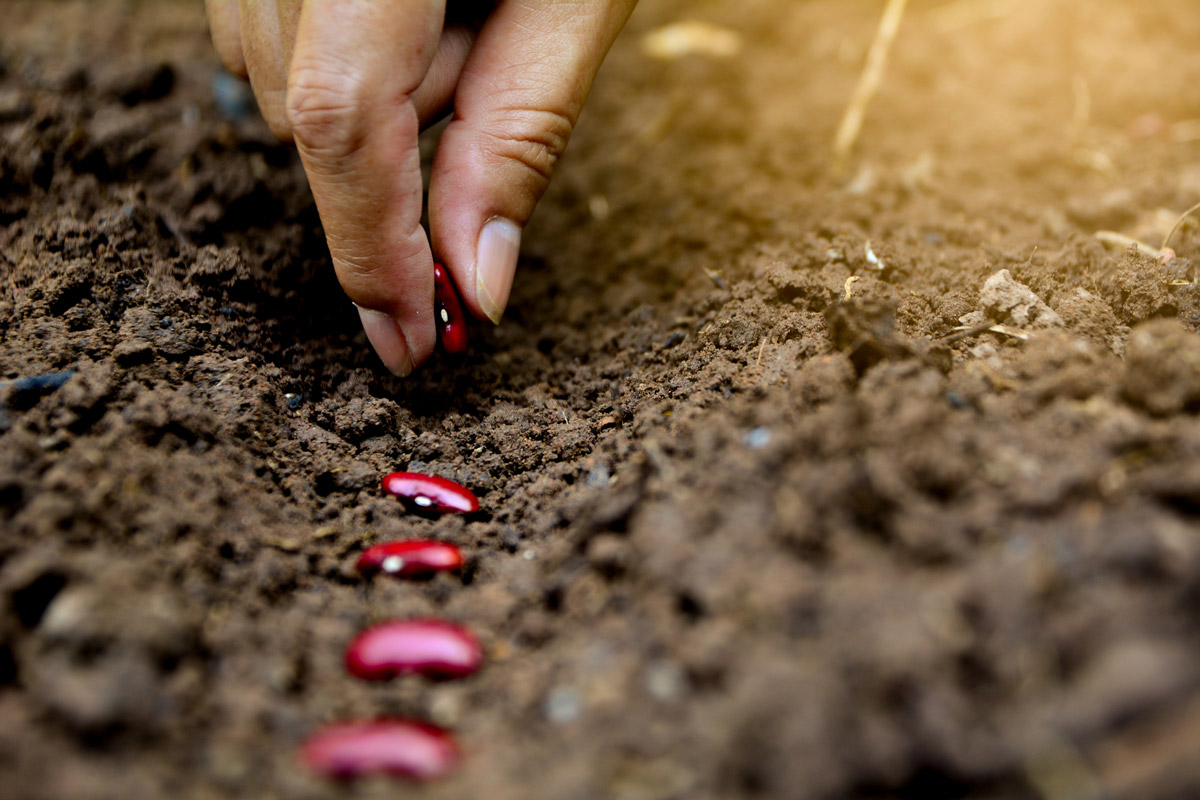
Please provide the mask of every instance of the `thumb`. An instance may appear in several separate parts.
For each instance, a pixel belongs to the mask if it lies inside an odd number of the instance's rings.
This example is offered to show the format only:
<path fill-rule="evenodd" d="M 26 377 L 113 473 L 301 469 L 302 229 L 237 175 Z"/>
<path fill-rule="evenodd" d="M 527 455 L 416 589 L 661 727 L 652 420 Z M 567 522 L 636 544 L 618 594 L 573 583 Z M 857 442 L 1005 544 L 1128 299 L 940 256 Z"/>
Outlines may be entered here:
<path fill-rule="evenodd" d="M 445 261 L 472 312 L 498 323 L 508 299 L 517 261 L 521 233 L 564 150 L 599 66 L 636 3 L 632 0 L 503 0 L 483 27 L 464 68 L 455 97 L 455 116 L 443 133 L 433 165 L 429 193 L 430 227 L 434 251 Z"/>

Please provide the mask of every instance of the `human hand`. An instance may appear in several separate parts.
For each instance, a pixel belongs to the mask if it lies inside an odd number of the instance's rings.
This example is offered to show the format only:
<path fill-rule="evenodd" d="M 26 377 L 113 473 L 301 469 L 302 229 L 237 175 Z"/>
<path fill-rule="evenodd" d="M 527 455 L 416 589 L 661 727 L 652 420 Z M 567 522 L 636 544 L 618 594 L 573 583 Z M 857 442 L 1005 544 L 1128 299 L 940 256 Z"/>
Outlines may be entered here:
<path fill-rule="evenodd" d="M 435 346 L 432 247 L 453 276 L 470 312 L 499 322 L 512 286 L 521 234 L 564 149 L 598 68 L 637 0 L 206 0 L 214 44 L 231 72 L 249 78 L 266 121 L 280 138 L 295 140 L 316 201 L 340 283 L 358 309 L 369 340 L 389 370 L 403 376 L 429 357 Z M 421 227 L 422 187 L 417 133 L 453 106 L 454 117 L 443 132 L 433 164 L 429 192 L 429 238 Z"/>

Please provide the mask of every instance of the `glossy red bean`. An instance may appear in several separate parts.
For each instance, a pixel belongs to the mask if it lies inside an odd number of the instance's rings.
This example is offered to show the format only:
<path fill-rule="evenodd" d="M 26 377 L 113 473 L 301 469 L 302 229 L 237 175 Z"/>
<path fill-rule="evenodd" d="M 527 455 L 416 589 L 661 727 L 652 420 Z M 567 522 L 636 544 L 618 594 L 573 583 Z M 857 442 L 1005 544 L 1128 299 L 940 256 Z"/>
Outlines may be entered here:
<path fill-rule="evenodd" d="M 439 571 L 459 570 L 463 563 L 463 557 L 458 548 L 451 544 L 425 540 L 413 540 L 382 543 L 369 548 L 362 553 L 356 564 L 358 571 L 366 576 L 380 572 L 396 577 L 406 578 L 427 576 Z"/>
<path fill-rule="evenodd" d="M 365 680 L 387 680 L 402 674 L 416 674 L 436 680 L 462 678 L 474 673 L 482 663 L 482 647 L 473 635 L 458 625 L 437 618 L 385 622 L 363 631 L 350 644 L 346 653 L 346 667 L 351 674 Z"/>
<path fill-rule="evenodd" d="M 382 484 L 384 491 L 397 497 L 420 510 L 436 512 L 440 514 L 451 513 L 472 513 L 479 510 L 478 500 L 472 492 L 457 483 L 440 477 L 406 472 L 395 472 L 384 477 Z"/>
<path fill-rule="evenodd" d="M 397 719 L 383 719 L 374 721 L 346 722 L 329 725 L 311 734 L 299 747 L 298 756 L 300 763 L 313 772 L 327 778 L 350 779 L 376 774 L 388 774 L 419 780 L 428 780 L 444 776 L 451 771 L 460 758 L 459 750 L 449 734 L 437 727 L 419 722 Z"/>
<path fill-rule="evenodd" d="M 468 342 L 465 316 L 457 290 L 449 273 L 441 264 L 434 263 L 435 291 L 435 308 L 439 337 L 443 347 L 447 353 L 456 354 L 466 350 Z"/>

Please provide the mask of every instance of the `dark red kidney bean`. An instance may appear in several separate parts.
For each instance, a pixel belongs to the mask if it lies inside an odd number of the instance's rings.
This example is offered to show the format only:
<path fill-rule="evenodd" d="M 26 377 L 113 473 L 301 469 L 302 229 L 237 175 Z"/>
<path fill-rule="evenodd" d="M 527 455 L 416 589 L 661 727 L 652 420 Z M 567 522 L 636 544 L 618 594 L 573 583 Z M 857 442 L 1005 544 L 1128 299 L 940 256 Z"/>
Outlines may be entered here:
<path fill-rule="evenodd" d="M 298 760 L 308 769 L 326 778 L 349 779 L 376 774 L 387 774 L 418 780 L 434 779 L 447 775 L 460 759 L 459 749 L 449 734 L 439 728 L 425 723 L 398 719 L 382 719 L 373 721 L 355 721 L 336 723 L 317 730 L 302 743 L 298 751 Z"/>
<path fill-rule="evenodd" d="M 479 503 L 474 494 L 464 487 L 454 482 L 441 477 L 405 472 L 396 472 L 388 475 L 383 479 L 382 486 L 384 491 L 397 497 L 420 510 L 440 513 L 472 513 L 479 510 Z"/>
<path fill-rule="evenodd" d="M 447 353 L 456 354 L 466 350 L 468 342 L 465 316 L 457 290 L 447 270 L 440 264 L 434 263 L 435 291 L 435 308 L 439 337 L 443 347 Z"/>
<path fill-rule="evenodd" d="M 382 543 L 369 548 L 362 553 L 356 564 L 358 571 L 366 576 L 380 572 L 396 577 L 405 578 L 427 576 L 439 571 L 459 570 L 464 561 L 459 549 L 452 544 L 426 540 L 413 540 Z"/>
<path fill-rule="evenodd" d="M 473 635 L 458 625 L 437 618 L 383 622 L 362 632 L 351 642 L 346 653 L 346 668 L 353 675 L 362 679 L 374 681 L 388 680 L 401 674 L 417 674 L 437 681 L 465 677 L 477 671 L 483 660 L 482 646 Z"/>

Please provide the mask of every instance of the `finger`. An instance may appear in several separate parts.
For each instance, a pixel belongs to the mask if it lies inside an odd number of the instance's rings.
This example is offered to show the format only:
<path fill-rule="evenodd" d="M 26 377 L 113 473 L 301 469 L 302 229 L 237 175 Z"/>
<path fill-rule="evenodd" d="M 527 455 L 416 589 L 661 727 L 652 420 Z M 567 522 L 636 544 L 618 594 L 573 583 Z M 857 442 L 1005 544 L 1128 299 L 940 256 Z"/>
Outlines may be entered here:
<path fill-rule="evenodd" d="M 451 105 L 460 75 L 477 35 L 477 29 L 466 24 L 446 25 L 439 42 L 437 51 L 426 75 L 411 97 L 413 104 L 417 111 L 422 128 L 443 117 Z"/>
<path fill-rule="evenodd" d="M 211 34 L 215 48 L 225 67 L 232 73 L 242 78 L 248 77 L 242 49 L 237 0 L 206 0 L 206 7 Z"/>
<path fill-rule="evenodd" d="M 288 140 L 291 136 L 286 116 L 286 96 L 289 67 L 303 0 L 239 0 L 239 14 L 242 47 L 248 73 L 260 111 L 271 130 L 281 139 Z"/>
<path fill-rule="evenodd" d="M 300 20 L 287 92 L 287 116 L 318 207 L 339 279 L 349 297 L 363 310 L 364 329 L 383 362 L 395 373 L 405 375 L 431 354 L 435 344 L 433 313 L 433 269 L 428 240 L 421 226 L 422 186 L 418 147 L 419 119 L 412 97 L 429 71 L 441 37 L 445 0 L 308 0 Z"/>
<path fill-rule="evenodd" d="M 236 25 L 240 13 L 245 34 L 235 39 L 242 76 L 249 75 L 263 117 L 273 132 L 284 141 L 291 139 L 291 131 L 286 112 L 286 94 L 289 70 L 303 0 L 239 0 L 209 0 L 210 4 L 227 5 Z M 412 97 L 423 126 L 441 117 L 453 98 L 454 87 L 475 37 L 476 30 L 470 23 L 447 26 L 427 75 Z"/>
<path fill-rule="evenodd" d="M 434 162 L 430 187 L 430 227 L 435 250 L 453 273 L 472 312 L 498 323 L 506 305 L 516 265 L 521 234 L 564 149 L 599 66 L 635 4 L 635 0 L 504 0 L 484 25 L 462 73 L 456 94 L 454 118 L 443 134 Z"/>

